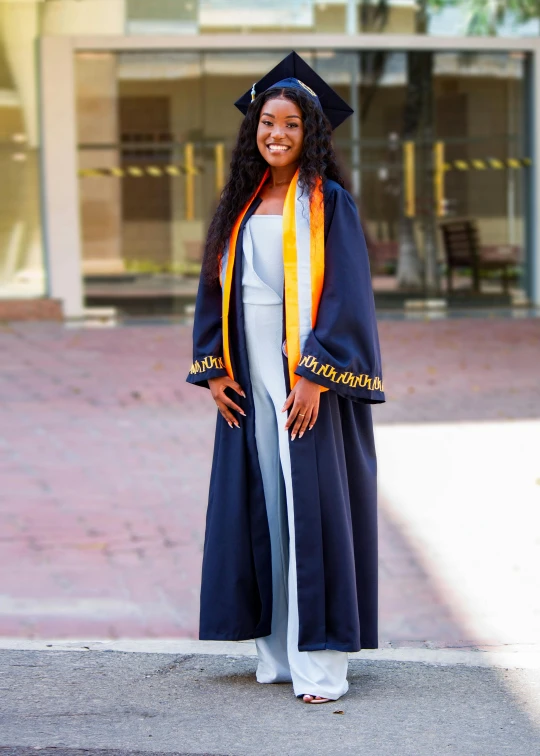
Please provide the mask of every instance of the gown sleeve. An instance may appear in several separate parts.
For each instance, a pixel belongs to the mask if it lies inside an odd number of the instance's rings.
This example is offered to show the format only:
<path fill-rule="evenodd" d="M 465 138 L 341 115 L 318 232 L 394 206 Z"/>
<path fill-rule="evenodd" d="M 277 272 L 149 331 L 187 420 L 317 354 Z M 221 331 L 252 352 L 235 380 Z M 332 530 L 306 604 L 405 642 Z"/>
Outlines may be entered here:
<path fill-rule="evenodd" d="M 296 373 L 341 395 L 357 401 L 371 404 L 384 402 L 380 351 L 367 248 L 356 205 L 348 192 L 335 184 L 325 198 L 327 229 L 325 245 L 325 262 L 324 283 L 315 326 L 306 340 Z"/>
<path fill-rule="evenodd" d="M 219 377 L 227 375 L 223 359 L 222 328 L 222 291 L 219 284 L 212 285 L 201 274 L 196 301 L 193 331 L 193 361 L 186 381 L 209 389 L 208 379 Z"/>

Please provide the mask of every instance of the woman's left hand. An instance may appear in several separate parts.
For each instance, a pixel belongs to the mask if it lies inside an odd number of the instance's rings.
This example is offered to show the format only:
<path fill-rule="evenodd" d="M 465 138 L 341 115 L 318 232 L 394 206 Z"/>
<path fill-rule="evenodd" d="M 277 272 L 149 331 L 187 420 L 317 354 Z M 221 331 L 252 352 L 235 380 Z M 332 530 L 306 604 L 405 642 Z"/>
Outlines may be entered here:
<path fill-rule="evenodd" d="M 292 427 L 291 436 L 291 440 L 295 439 L 297 434 L 301 438 L 307 429 L 311 430 L 316 422 L 318 416 L 320 397 L 322 387 L 302 376 L 298 382 L 291 391 L 282 409 L 282 412 L 291 409 L 284 429 Z"/>

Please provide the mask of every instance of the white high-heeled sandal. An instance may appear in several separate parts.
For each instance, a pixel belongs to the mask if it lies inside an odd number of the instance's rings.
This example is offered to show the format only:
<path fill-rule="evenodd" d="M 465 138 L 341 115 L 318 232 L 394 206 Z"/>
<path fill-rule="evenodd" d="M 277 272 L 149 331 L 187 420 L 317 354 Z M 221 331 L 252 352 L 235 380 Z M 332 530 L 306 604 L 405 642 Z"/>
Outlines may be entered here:
<path fill-rule="evenodd" d="M 301 696 L 304 703 L 315 704 L 321 704 L 333 701 L 333 699 L 314 696 L 310 694 L 304 694 Z M 310 699 L 312 700 L 305 700 Z"/>

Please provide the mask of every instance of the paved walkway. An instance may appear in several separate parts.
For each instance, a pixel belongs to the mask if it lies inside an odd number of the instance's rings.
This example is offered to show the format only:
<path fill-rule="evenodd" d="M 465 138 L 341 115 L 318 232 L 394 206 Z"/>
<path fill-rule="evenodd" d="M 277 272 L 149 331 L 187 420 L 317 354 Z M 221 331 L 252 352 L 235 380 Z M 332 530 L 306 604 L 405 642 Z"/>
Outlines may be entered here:
<path fill-rule="evenodd" d="M 190 362 L 190 329 L 186 326 L 136 326 L 84 329 L 51 324 L 20 324 L 0 328 L 0 636 L 34 638 L 196 638 L 199 576 L 207 489 L 215 414 L 209 393 L 183 382 Z M 540 320 L 466 320 L 433 322 L 382 322 L 381 331 L 388 402 L 375 410 L 381 467 L 381 645 L 472 646 L 478 643 L 529 642 L 540 608 L 532 598 L 522 631 L 501 624 L 506 598 L 539 595 L 537 522 L 540 470 L 526 449 L 539 448 L 540 388 L 537 359 L 540 352 Z M 491 564 L 510 573 L 497 598 L 495 587 L 477 612 L 477 601 L 489 579 Z M 512 480 L 520 497 L 512 501 Z M 483 549 L 487 541 L 501 548 Z"/>
<path fill-rule="evenodd" d="M 517 664 L 507 669 L 496 662 L 490 667 L 440 661 L 441 652 L 432 652 L 434 660 L 421 663 L 364 659 L 349 662 L 350 692 L 336 703 L 311 706 L 293 698 L 290 684 L 262 685 L 256 683 L 254 657 L 213 656 L 188 653 L 164 654 L 87 651 L 0 651 L 0 676 L 4 692 L 0 698 L 0 756 L 29 756 L 38 752 L 47 756 L 131 756 L 148 753 L 176 756 L 274 756 L 278 753 L 287 756 L 356 756 L 360 753 L 381 756 L 431 756 L 448 753 L 457 756 L 531 756 L 540 752 L 539 667 Z"/>

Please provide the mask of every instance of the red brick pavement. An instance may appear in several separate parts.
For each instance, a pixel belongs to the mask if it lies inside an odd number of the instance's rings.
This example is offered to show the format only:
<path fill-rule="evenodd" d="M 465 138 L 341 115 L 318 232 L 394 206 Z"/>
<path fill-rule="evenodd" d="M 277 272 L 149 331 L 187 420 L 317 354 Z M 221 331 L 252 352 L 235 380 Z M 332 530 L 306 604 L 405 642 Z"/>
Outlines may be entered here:
<path fill-rule="evenodd" d="M 196 637 L 199 577 L 206 499 L 215 414 L 209 393 L 184 382 L 190 359 L 190 329 L 186 326 L 141 325 L 98 329 L 69 328 L 57 323 L 24 323 L 0 328 L 0 635 L 34 638 Z M 377 423 L 538 417 L 540 413 L 540 384 L 538 380 L 540 320 L 460 320 L 433 322 L 383 322 L 380 326 L 388 403 L 375 409 Z M 385 642 L 444 645 L 467 642 L 458 622 L 422 567 L 421 562 L 381 504 L 381 637 Z"/>

